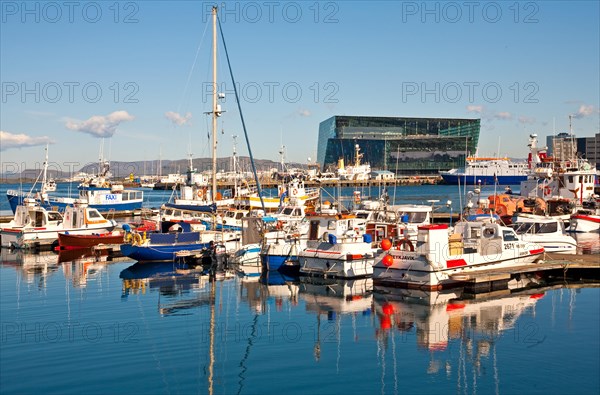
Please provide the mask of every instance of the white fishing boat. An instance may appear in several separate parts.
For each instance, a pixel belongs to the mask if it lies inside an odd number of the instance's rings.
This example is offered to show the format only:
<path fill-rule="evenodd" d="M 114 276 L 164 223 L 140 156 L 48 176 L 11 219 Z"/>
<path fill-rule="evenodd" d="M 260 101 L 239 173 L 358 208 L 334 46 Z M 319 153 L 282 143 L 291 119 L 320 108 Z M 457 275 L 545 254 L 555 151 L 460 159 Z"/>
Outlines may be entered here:
<path fill-rule="evenodd" d="M 521 239 L 526 242 L 532 242 L 540 245 L 549 253 L 575 254 L 577 249 L 577 241 L 566 233 L 563 221 L 556 217 L 524 214 L 520 214 L 515 219 L 512 226 Z"/>
<path fill-rule="evenodd" d="M 365 221 L 352 215 L 338 215 L 316 214 L 307 216 L 306 219 L 309 223 L 308 239 L 306 248 L 300 251 L 298 255 L 300 264 L 300 274 L 313 275 L 327 277 L 348 278 L 370 276 L 373 272 L 374 255 L 375 251 L 371 246 L 371 236 L 365 233 Z"/>
<path fill-rule="evenodd" d="M 380 205 L 379 202 L 367 201 L 363 201 L 360 209 L 352 211 L 356 216 L 366 220 L 366 233 L 370 234 L 374 242 L 378 242 L 386 238 L 393 240 L 402 239 L 409 239 L 416 242 L 417 230 L 418 226 L 430 224 L 433 210 L 433 206 L 428 205 L 406 204 L 390 206 L 386 205 Z"/>
<path fill-rule="evenodd" d="M 583 202 L 582 207 L 573 214 L 571 215 L 568 230 L 570 232 L 587 233 L 600 231 L 600 199 L 596 196 Z"/>
<path fill-rule="evenodd" d="M 465 275 L 472 274 L 482 270 L 508 268 L 514 266 L 532 263 L 541 258 L 544 248 L 537 244 L 523 241 L 512 229 L 495 223 L 475 222 L 458 222 L 454 228 L 453 234 L 449 234 L 448 225 L 442 224 L 423 225 L 419 227 L 416 245 L 407 239 L 399 248 L 393 247 L 390 241 L 382 242 L 382 249 L 375 261 L 373 277 L 376 282 L 405 287 L 435 290 L 459 285 L 464 279 Z"/>
<path fill-rule="evenodd" d="M 259 277 L 262 272 L 262 267 L 260 259 L 261 245 L 260 243 L 251 243 L 243 246 L 233 253 L 229 261 L 234 267 L 237 274 L 243 277 Z"/>
<path fill-rule="evenodd" d="M 342 157 L 338 162 L 338 166 L 337 173 L 340 180 L 345 180 L 364 181 L 369 180 L 371 171 L 371 166 L 367 163 L 361 163 L 364 154 L 360 153 L 360 146 L 357 144 L 355 144 L 354 165 L 348 166 L 344 166 L 344 160 Z"/>
<path fill-rule="evenodd" d="M 307 245 L 307 238 L 305 234 L 295 233 L 290 229 L 275 229 L 264 234 L 261 251 L 261 259 L 262 267 L 267 271 L 278 271 L 284 273 L 297 275 L 299 270 L 299 254 Z"/>
<path fill-rule="evenodd" d="M 43 190 L 46 192 L 55 192 L 57 188 L 57 185 L 55 180 L 51 178 L 44 183 Z"/>
<path fill-rule="evenodd" d="M 96 209 L 89 207 L 85 202 L 79 202 L 72 206 L 68 206 L 62 215 L 57 211 L 48 210 L 38 204 L 32 199 L 25 199 L 25 204 L 17 206 L 13 220 L 0 228 L 1 247 L 24 248 L 33 247 L 40 248 L 58 245 L 58 232 L 82 235 L 111 232 L 118 224 L 113 220 L 107 220 Z"/>
<path fill-rule="evenodd" d="M 546 153 L 547 147 L 537 147 L 537 134 L 531 134 L 529 139 L 531 172 L 527 180 L 521 182 L 520 189 L 521 196 L 532 198 L 541 197 L 546 200 L 555 199 L 567 199 L 576 205 L 582 206 L 583 202 L 593 198 L 596 173 L 595 169 L 586 159 L 575 157 L 548 157 Z M 569 151 L 576 152 L 576 148 L 574 147 Z"/>

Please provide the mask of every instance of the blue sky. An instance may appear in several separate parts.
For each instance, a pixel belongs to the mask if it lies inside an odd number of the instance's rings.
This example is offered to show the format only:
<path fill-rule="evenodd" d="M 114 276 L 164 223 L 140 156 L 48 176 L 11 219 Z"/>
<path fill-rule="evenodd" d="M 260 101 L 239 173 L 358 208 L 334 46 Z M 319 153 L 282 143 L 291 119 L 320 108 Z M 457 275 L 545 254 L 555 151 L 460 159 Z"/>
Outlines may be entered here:
<path fill-rule="evenodd" d="M 221 20 L 236 79 L 240 85 L 241 101 L 254 156 L 277 160 L 280 146 L 285 144 L 287 160 L 302 162 L 315 157 L 319 122 L 335 115 L 350 115 L 482 118 L 479 155 L 499 154 L 524 158 L 528 133 L 536 132 L 541 136 L 568 130 L 568 115 L 573 114 L 573 129 L 577 136 L 592 136 L 599 131 L 600 13 L 598 1 L 450 2 L 339 1 L 307 2 L 220 2 Z M 210 100 L 205 91 L 211 79 L 210 58 L 211 45 L 210 2 L 193 1 L 53 2 L 2 1 L 0 10 L 1 150 L 2 171 L 34 166 L 43 160 L 43 146 L 50 141 L 50 160 L 66 168 L 70 162 L 83 165 L 97 160 L 103 135 L 105 156 L 112 160 L 140 160 L 185 158 L 190 150 L 195 157 L 210 157 L 209 120 L 204 112 L 210 110 Z M 231 155 L 233 135 L 238 135 L 238 153 L 247 153 L 222 46 L 219 50 L 219 79 L 227 96 L 221 107 L 227 111 L 219 122 L 219 156 Z"/>

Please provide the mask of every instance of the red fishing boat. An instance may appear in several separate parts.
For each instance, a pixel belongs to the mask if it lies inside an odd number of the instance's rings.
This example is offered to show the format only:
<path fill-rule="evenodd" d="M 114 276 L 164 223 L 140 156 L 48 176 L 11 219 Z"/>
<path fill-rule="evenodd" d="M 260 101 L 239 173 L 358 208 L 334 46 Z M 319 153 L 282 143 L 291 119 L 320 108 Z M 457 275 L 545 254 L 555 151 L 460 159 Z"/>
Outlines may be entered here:
<path fill-rule="evenodd" d="M 116 232 L 86 235 L 78 234 L 58 233 L 59 249 L 61 250 L 67 250 L 89 248 L 102 244 L 122 244 L 124 241 L 124 232 Z"/>

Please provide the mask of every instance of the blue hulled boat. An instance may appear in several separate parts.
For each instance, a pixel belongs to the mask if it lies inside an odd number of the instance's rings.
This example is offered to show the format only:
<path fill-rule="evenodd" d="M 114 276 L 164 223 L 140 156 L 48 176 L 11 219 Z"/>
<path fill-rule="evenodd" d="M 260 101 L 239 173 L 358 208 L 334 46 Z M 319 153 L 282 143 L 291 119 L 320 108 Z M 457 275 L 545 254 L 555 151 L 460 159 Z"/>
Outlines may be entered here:
<path fill-rule="evenodd" d="M 144 240 L 139 234 L 132 234 L 131 243 L 121 244 L 120 249 L 122 254 L 137 261 L 173 261 L 177 253 L 183 251 L 200 251 L 205 248 L 211 248 L 212 242 L 202 242 L 200 233 L 196 232 L 177 232 L 175 233 L 150 233 L 148 239 Z"/>

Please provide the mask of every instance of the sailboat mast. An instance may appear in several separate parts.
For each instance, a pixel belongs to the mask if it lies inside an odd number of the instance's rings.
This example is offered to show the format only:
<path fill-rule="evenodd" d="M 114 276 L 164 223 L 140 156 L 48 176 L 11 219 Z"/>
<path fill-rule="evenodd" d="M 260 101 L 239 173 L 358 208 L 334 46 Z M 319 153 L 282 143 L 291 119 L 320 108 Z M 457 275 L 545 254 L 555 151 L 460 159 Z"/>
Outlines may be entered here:
<path fill-rule="evenodd" d="M 48 145 L 47 143 L 45 150 L 45 160 L 43 166 L 43 176 L 42 193 L 46 192 L 45 191 L 47 180 L 48 159 Z"/>
<path fill-rule="evenodd" d="M 217 7 L 213 6 L 212 10 L 213 30 L 213 98 L 212 121 L 213 147 L 212 156 L 212 201 L 215 202 L 217 194 L 217 182 L 216 178 L 217 160 L 217 118 L 218 114 L 217 101 L 217 63 L 216 65 L 217 57 Z"/>

